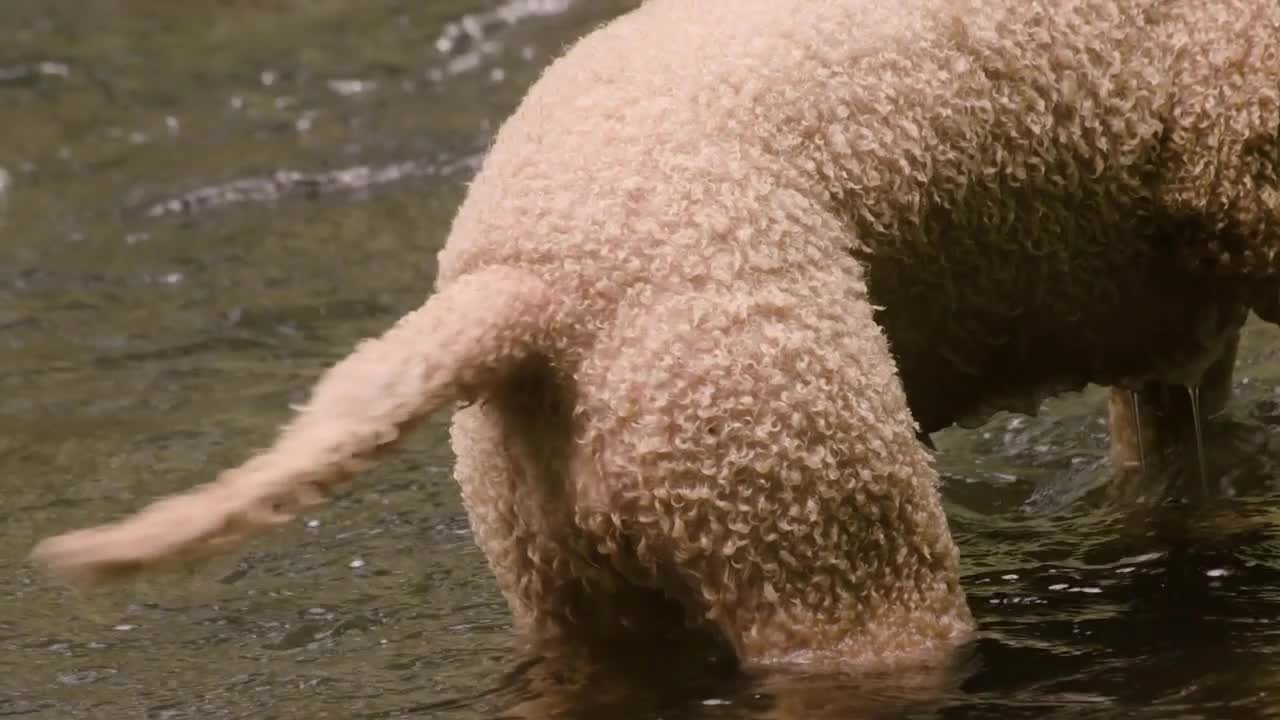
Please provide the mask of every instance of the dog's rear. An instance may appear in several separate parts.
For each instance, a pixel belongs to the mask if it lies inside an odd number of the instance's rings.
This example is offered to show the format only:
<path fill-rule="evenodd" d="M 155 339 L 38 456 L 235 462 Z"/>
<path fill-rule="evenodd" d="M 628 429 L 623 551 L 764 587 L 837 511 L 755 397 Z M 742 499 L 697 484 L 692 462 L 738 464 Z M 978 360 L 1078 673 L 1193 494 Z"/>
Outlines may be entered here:
<path fill-rule="evenodd" d="M 293 519 L 306 508 L 325 502 L 338 484 L 371 465 L 377 453 L 396 443 L 415 421 L 453 402 L 466 400 L 499 381 L 545 344 L 553 298 L 541 281 L 526 271 L 495 266 L 457 279 L 378 338 L 367 340 L 320 379 L 309 399 L 271 447 L 240 466 L 222 473 L 215 481 L 155 503 L 136 514 L 108 525 L 71 532 L 40 542 L 32 555 L 56 574 L 72 581 L 90 583 L 231 550 L 248 538 Z"/>

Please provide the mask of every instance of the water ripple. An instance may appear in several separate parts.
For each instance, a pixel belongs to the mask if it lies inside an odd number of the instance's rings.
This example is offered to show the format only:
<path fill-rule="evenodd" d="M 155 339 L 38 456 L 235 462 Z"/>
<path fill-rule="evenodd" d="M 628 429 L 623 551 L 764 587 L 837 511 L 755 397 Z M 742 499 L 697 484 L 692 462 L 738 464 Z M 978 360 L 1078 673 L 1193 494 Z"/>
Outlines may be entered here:
<path fill-rule="evenodd" d="M 268 203 L 292 197 L 316 197 L 338 193 L 356 192 L 413 178 L 432 177 L 454 179 L 474 173 L 479 166 L 482 155 L 473 154 L 454 159 L 410 160 L 377 166 L 359 165 L 326 172 L 307 172 L 285 169 L 278 170 L 270 175 L 235 179 L 224 183 L 203 187 L 148 205 L 143 213 L 149 217 L 192 214 L 244 203 Z"/>

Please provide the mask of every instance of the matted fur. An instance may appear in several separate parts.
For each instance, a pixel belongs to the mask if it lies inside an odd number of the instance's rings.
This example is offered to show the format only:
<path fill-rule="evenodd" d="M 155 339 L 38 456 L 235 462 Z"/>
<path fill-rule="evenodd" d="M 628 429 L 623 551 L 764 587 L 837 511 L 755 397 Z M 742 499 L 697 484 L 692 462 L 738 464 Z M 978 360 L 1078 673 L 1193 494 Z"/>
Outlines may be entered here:
<path fill-rule="evenodd" d="M 88 579 L 218 549 L 292 517 L 421 416 L 467 396 L 479 401 L 454 414 L 457 474 L 475 534 L 520 625 L 535 633 L 597 637 L 663 622 L 655 597 L 717 630 L 749 662 L 803 657 L 859 665 L 933 656 L 969 636 L 971 623 L 929 456 L 916 438 L 917 418 L 927 429 L 1080 382 L 1174 382 L 1219 356 L 1246 308 L 1275 304 L 1280 5 L 1266 0 L 652 0 L 581 41 L 547 71 L 499 133 L 440 253 L 439 291 L 421 310 L 329 371 L 277 444 L 209 486 L 109 526 L 47 540 L 35 554 L 59 574 Z"/>

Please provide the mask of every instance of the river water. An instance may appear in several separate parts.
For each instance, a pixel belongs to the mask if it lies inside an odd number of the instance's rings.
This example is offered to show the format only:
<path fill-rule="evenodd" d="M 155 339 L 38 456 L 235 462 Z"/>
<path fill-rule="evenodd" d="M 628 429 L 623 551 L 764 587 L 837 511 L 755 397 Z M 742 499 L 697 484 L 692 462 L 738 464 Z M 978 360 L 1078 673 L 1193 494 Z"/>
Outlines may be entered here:
<path fill-rule="evenodd" d="M 1118 479 L 1106 463 L 1102 396 L 1097 389 L 1048 402 L 1037 417 L 998 416 L 983 428 L 937 436 L 948 511 L 965 559 L 965 583 L 982 631 L 943 682 L 774 672 L 731 674 L 697 656 L 620 664 L 618 668 L 563 667 L 524 652 L 469 531 L 453 481 L 442 417 L 426 425 L 405 448 L 334 506 L 211 568 L 83 596 L 45 581 L 24 559 L 38 537 L 123 513 L 158 495 L 193 485 L 266 443 L 319 370 L 423 300 L 434 272 L 433 256 L 491 134 L 547 61 L 566 43 L 634 3 L 609 0 L 188 0 L 4 0 L 0 21 L 0 582 L 0 718 L 575 718 L 1132 717 L 1280 717 L 1280 542 L 1276 528 L 1280 361 L 1275 330 L 1250 324 L 1237 373 L 1238 398 L 1210 428 L 1208 465 L 1219 491 L 1212 500 L 1151 499 L 1148 486 Z"/>

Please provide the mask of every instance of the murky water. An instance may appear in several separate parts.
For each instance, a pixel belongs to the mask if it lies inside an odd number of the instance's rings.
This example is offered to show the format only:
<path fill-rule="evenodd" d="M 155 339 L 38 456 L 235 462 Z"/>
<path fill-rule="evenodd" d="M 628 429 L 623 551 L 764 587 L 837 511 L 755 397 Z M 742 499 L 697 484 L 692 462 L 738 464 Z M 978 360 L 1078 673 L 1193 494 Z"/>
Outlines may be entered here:
<path fill-rule="evenodd" d="M 982 430 L 938 436 L 950 515 L 966 560 L 966 582 L 982 635 L 943 682 L 771 673 L 734 676 L 695 656 L 604 668 L 567 668 L 523 655 L 488 571 L 468 535 L 440 419 L 331 509 L 204 572 L 81 597 L 43 581 L 23 560 L 35 538 L 136 508 L 147 499 L 202 481 L 267 441 L 316 372 L 420 302 L 431 285 L 433 258 L 480 151 L 551 53 L 632 2 L 598 0 L 448 1 L 246 0 L 4 0 L 0 26 L 0 309 L 0 715 L 48 718 L 296 718 L 484 717 L 749 718 L 1142 716 L 1155 718 L 1280 716 L 1280 537 L 1277 331 L 1251 325 L 1238 370 L 1239 397 L 1209 437 L 1210 471 L 1227 492 L 1210 502 L 1152 501 L 1142 485 L 1115 479 L 1106 464 L 1101 396 L 1096 391 L 1051 402 L 1038 418 L 999 417 Z"/>

